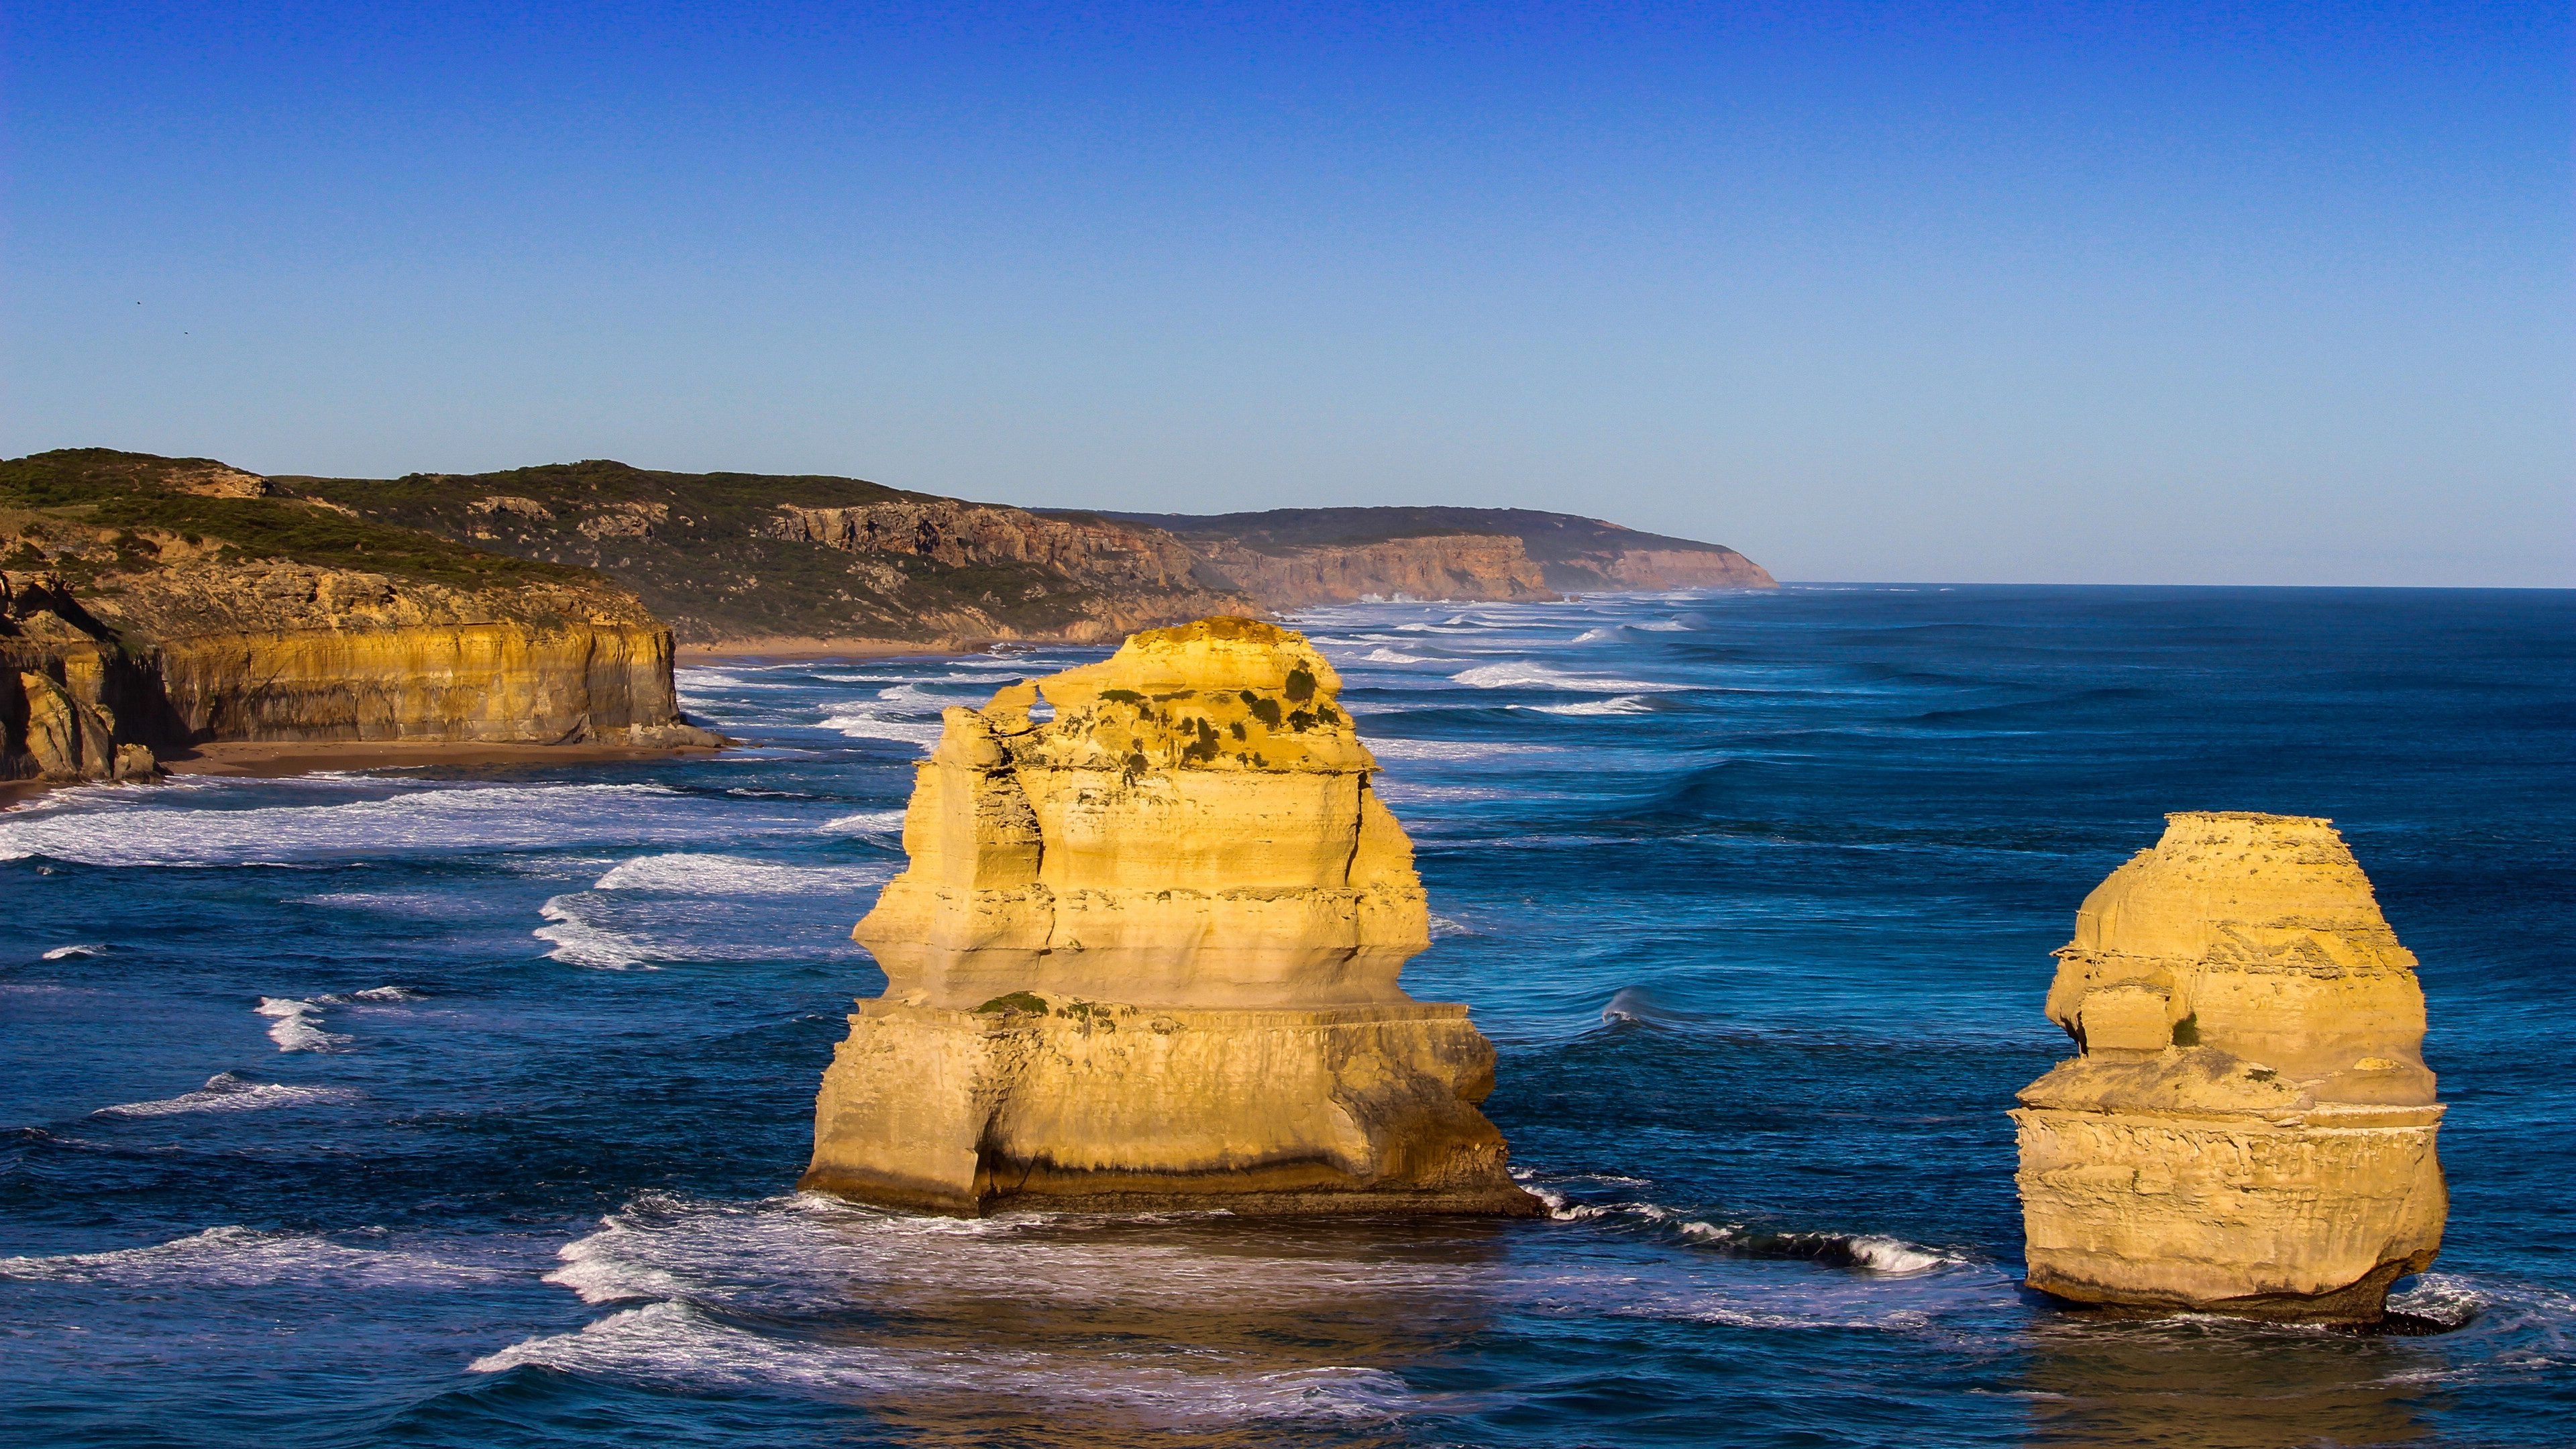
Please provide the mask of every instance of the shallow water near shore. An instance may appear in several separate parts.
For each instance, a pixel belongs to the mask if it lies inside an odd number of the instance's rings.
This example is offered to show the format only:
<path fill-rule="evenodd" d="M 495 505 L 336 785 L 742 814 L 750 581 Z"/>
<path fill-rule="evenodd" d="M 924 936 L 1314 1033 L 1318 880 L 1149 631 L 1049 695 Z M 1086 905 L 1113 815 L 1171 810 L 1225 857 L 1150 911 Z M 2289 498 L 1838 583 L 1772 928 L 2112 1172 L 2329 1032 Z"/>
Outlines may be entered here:
<path fill-rule="evenodd" d="M 0 818 L 0 1442 L 15 1444 L 2079 1445 L 2560 1444 L 2576 1416 L 2576 1245 L 2565 1166 L 2576 1093 L 2576 956 L 2563 931 L 2576 855 L 2576 603 L 2565 593 L 1847 586 L 1517 605 L 1362 605 L 1295 620 L 1335 661 L 1431 892 L 1435 943 L 1404 976 L 1416 997 L 1467 1002 L 1502 1054 L 1491 1114 L 1552 1215 L 1539 1221 L 1261 1221 L 1211 1214 L 914 1219 L 796 1193 L 814 1087 L 854 997 L 883 984 L 846 932 L 901 863 L 900 809 L 940 708 L 1102 652 L 1049 648 L 957 658 L 721 662 L 681 671 L 691 715 L 749 744 L 711 759 L 397 770 L 60 791 Z M 2120 1322 L 2070 1313 L 2020 1289 L 2010 1098 L 2069 1048 L 2038 1007 L 2079 900 L 2186 807 L 2333 816 L 2423 967 L 2454 1203 L 2443 1259 L 2399 1303 L 2450 1332 L 2372 1337 L 2197 1318 Z"/>

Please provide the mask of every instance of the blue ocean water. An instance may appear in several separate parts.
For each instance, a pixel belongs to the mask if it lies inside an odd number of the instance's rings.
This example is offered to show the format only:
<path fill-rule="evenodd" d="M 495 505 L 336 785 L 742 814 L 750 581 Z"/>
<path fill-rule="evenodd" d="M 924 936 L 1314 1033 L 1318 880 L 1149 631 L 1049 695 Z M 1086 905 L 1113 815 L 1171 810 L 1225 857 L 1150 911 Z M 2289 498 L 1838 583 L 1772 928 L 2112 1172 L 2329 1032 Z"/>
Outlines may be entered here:
<path fill-rule="evenodd" d="M 883 983 L 845 933 L 901 862 L 898 815 L 939 708 L 1096 651 L 684 670 L 688 707 L 750 747 L 692 762 L 355 774 L 62 791 L 0 822 L 0 1443 L 57 1445 L 2074 1445 L 2549 1444 L 2576 1441 L 2576 1234 L 2570 1222 L 2576 960 L 2565 929 L 2576 846 L 2576 596 L 2548 593 L 1849 587 L 1732 595 L 1623 595 L 1536 606 L 1365 604 L 1300 617 L 1338 666 L 1430 889 L 1437 940 L 1405 975 L 1415 996 L 1468 1002 L 1502 1054 L 1490 1113 L 1555 1211 L 1542 1221 L 1262 1221 L 1222 1217 L 913 1219 L 796 1194 L 814 1086 L 852 998 Z M 2423 965 L 2454 1203 L 2446 1250 L 2401 1301 L 2452 1332 L 2381 1338 L 2205 1319 L 2110 1323 L 2067 1314 L 2020 1289 L 2010 1101 L 2068 1047 L 2038 1006 L 2082 895 L 2185 807 L 2333 816 Z"/>

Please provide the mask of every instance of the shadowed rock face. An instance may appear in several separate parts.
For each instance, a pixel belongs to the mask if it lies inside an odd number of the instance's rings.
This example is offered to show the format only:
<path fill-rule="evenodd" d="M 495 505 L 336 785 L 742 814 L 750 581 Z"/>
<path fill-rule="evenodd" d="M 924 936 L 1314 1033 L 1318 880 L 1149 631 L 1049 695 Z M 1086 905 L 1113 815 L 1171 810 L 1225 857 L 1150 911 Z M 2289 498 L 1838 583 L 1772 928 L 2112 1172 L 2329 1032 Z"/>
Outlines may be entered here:
<path fill-rule="evenodd" d="M 890 978 L 883 998 L 864 1003 L 823 1082 L 809 1187 L 954 1213 L 1010 1206 L 1229 1206 L 1247 1211 L 1530 1211 L 1535 1201 L 1508 1181 L 1502 1137 L 1475 1108 L 1491 1088 L 1494 1053 L 1457 1005 L 1414 1002 L 1396 984 L 1403 962 L 1428 945 L 1425 901 L 1405 834 L 1368 786 L 1375 762 L 1334 700 L 1340 680 L 1300 635 L 1246 619 L 1216 618 L 1135 636 L 1110 660 L 1004 690 L 982 709 L 950 708 L 940 746 L 921 767 L 904 834 L 912 862 L 855 930 Z"/>
<path fill-rule="evenodd" d="M 2447 1204 L 2434 1141 L 2442 1110 L 2420 1053 L 2426 1015 L 2413 964 L 2378 909 L 2367 879 L 2328 820 L 2243 813 L 2172 814 L 2164 838 L 2114 873 L 2085 900 L 2046 1007 L 2083 1050 L 2019 1094 L 2020 1172 L 2031 1286 L 2079 1302 L 2142 1310 L 2199 1310 L 2285 1320 L 2368 1323 L 2383 1318 L 2389 1283 L 2429 1265 L 2438 1249 Z"/>

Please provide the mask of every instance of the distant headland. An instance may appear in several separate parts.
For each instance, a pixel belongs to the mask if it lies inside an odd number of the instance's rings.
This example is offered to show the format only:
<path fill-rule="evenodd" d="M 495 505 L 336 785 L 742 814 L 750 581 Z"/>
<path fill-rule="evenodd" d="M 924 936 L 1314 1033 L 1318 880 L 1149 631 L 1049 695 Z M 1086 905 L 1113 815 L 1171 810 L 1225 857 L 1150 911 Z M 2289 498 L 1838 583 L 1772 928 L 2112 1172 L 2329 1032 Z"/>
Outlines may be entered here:
<path fill-rule="evenodd" d="M 844 477 L 660 472 L 599 460 L 473 475 L 417 474 L 386 480 L 257 475 L 214 460 L 71 448 L 0 461 L 0 780 L 149 778 L 176 755 L 200 768 L 286 769 L 285 751 L 359 751 L 425 747 L 615 751 L 708 747 L 718 740 L 680 719 L 670 673 L 678 653 L 930 653 L 1008 641 L 1110 643 L 1130 632 L 1214 614 L 1252 615 L 1375 597 L 1519 601 L 1575 590 L 1777 586 L 1764 568 L 1730 548 L 1558 513 L 1476 508 L 1331 508 L 1203 516 L 1035 510 L 912 493 Z"/>

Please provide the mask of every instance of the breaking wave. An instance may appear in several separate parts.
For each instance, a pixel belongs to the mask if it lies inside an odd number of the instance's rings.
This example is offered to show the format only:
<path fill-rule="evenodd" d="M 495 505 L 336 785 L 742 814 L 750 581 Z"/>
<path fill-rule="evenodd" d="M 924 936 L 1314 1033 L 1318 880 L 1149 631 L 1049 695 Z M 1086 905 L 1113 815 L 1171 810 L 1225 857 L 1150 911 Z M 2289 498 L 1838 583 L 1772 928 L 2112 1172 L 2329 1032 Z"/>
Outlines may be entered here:
<path fill-rule="evenodd" d="M 899 832 L 904 825 L 907 812 L 904 808 L 858 812 L 828 820 L 816 828 L 819 832 L 834 833 L 874 833 Z"/>
<path fill-rule="evenodd" d="M 351 1089 L 271 1083 L 254 1083 L 227 1071 L 208 1079 L 203 1088 L 173 1098 L 121 1104 L 98 1109 L 92 1116 L 111 1118 L 145 1118 L 207 1112 L 232 1112 L 355 1100 L 364 1095 Z"/>
<path fill-rule="evenodd" d="M 611 970 L 652 969 L 661 952 L 653 944 L 595 924 L 583 918 L 570 904 L 579 892 L 551 897 L 540 906 L 540 913 L 550 924 L 534 929 L 532 936 L 551 943 L 554 948 L 545 953 L 550 959 L 572 965 Z"/>
<path fill-rule="evenodd" d="M 1454 681 L 1480 688 L 1545 688 L 1606 693 L 1665 692 L 1696 688 L 1692 685 L 1603 678 L 1573 674 L 1534 661 L 1518 660 L 1471 668 L 1451 676 Z"/>
<path fill-rule="evenodd" d="M 852 890 L 883 883 L 892 873 L 890 866 L 827 867 L 789 866 L 728 855 L 679 853 L 639 857 L 621 863 L 594 882 L 593 890 L 629 890 L 681 894 L 726 895 L 807 895 Z"/>
<path fill-rule="evenodd" d="M 0 1258 L 0 1280 L 101 1284 L 130 1287 L 203 1286 L 252 1286 L 275 1283 L 303 1284 L 325 1279 L 365 1286 L 449 1287 L 500 1281 L 512 1275 L 500 1269 L 402 1249 L 353 1247 L 317 1235 L 271 1232 L 230 1224 L 154 1245 L 101 1252 L 37 1257 Z"/>
<path fill-rule="evenodd" d="M 1649 697 L 1644 695 L 1623 695 L 1609 700 L 1585 701 L 1556 705 L 1530 706 L 1514 706 L 1531 712 L 1562 716 L 1588 717 L 1650 714 L 1657 712 Z"/>
<path fill-rule="evenodd" d="M 854 739 L 883 739 L 915 744 L 926 750 L 937 743 L 944 729 L 941 721 L 894 718 L 871 707 L 859 706 L 825 716 L 820 725 Z"/>
<path fill-rule="evenodd" d="M 689 838 L 704 833 L 706 816 L 682 793 L 654 783 L 423 787 L 384 797 L 329 804 L 194 809 L 156 791 L 142 798 L 84 802 L 92 807 L 0 820 L 0 860 L 37 855 L 89 865 L 201 867 L 284 864 L 418 852 L 488 851 L 552 847 L 587 839 Z M 322 781 L 335 789 L 381 782 Z"/>
<path fill-rule="evenodd" d="M 292 998 L 262 997 L 255 1013 L 274 1019 L 267 1033 L 280 1052 L 306 1051 L 325 1052 L 346 1045 L 353 1040 L 352 1036 L 324 1031 L 321 1025 L 321 1004 L 315 1000 Z"/>

